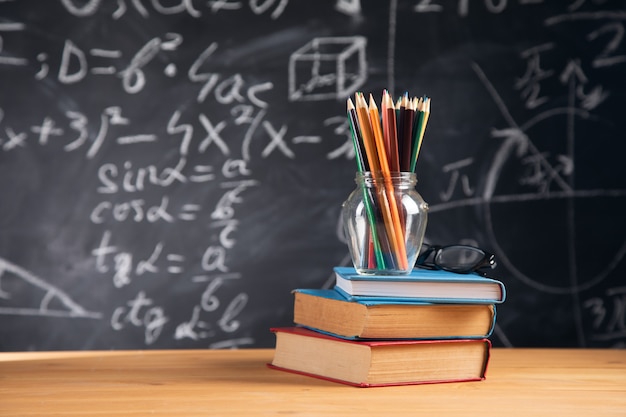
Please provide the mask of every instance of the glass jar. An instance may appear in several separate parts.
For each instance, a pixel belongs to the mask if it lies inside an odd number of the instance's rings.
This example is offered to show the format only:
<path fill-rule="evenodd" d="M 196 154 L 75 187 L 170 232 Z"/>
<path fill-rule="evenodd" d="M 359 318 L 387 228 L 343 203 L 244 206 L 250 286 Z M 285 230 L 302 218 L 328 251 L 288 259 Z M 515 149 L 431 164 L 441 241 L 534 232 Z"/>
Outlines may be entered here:
<path fill-rule="evenodd" d="M 421 247 L 426 229 L 428 206 L 416 189 L 417 178 L 413 172 L 393 172 L 386 177 L 379 173 L 365 172 L 357 172 L 355 179 L 357 186 L 342 205 L 342 220 L 354 266 L 359 274 L 408 274 L 413 268 Z"/>

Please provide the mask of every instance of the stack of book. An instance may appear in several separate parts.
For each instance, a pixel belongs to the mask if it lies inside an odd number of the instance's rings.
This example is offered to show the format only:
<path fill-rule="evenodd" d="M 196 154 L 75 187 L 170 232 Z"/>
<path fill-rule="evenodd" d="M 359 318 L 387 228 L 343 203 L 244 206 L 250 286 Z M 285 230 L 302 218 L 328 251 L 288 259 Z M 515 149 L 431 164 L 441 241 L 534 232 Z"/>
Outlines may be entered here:
<path fill-rule="evenodd" d="M 270 329 L 276 334 L 276 348 L 270 368 L 292 372 L 362 387 L 448 382 L 484 380 L 491 346 L 489 339 L 495 325 L 497 304 L 505 300 L 505 288 L 502 282 L 475 274 L 459 274 L 442 270 L 415 269 L 408 275 L 360 275 L 351 267 L 335 267 L 336 283 L 333 289 L 294 289 L 294 326 Z"/>

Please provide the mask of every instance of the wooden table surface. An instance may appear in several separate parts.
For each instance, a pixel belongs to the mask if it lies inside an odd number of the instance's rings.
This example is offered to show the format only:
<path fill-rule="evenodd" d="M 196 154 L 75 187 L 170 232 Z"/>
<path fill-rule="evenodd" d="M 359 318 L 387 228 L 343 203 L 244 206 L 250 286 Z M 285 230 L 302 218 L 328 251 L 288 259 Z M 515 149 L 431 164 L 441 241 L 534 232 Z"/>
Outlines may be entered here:
<path fill-rule="evenodd" d="M 273 358 L 273 349 L 216 350 L 123 351 L 0 353 L 0 416 L 177 416 L 261 416 L 265 415 L 322 416 L 449 416 L 626 416 L 626 350 L 552 349 L 513 349 L 495 348 L 492 352 L 486 381 L 374 388 L 357 388 L 269 369 L 265 365 Z"/>

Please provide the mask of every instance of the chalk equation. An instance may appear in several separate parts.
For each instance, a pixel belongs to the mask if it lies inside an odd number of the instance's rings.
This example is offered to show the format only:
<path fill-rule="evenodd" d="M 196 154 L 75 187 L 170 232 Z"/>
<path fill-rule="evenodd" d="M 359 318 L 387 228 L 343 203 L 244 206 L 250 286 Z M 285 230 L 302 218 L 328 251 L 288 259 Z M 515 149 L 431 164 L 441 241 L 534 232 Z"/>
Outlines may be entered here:
<path fill-rule="evenodd" d="M 206 347 L 231 348 L 255 344 L 254 337 L 235 337 L 250 297 L 248 290 L 221 294 L 225 282 L 245 279 L 231 259 L 239 244 L 240 222 L 238 208 L 246 205 L 249 192 L 264 185 L 254 177 L 252 165 L 256 159 L 284 158 L 291 161 L 323 141 L 323 134 L 308 131 L 301 133 L 272 115 L 271 97 L 275 94 L 276 83 L 236 71 L 228 73 L 210 70 L 216 55 L 224 49 L 221 42 L 210 41 L 202 45 L 177 32 L 166 32 L 135 46 L 112 47 L 110 43 L 95 44 L 93 40 L 66 38 L 47 49 L 26 51 L 28 55 L 8 57 L 19 36 L 27 37 L 32 29 L 28 22 L 0 23 L 0 69 L 22 68 L 34 86 L 87 86 L 95 79 L 110 79 L 117 88 L 115 102 L 96 110 L 82 111 L 80 103 L 60 110 L 53 108 L 47 113 L 30 112 L 26 119 L 6 100 L 0 106 L 0 151 L 5 159 L 42 151 L 53 158 L 67 158 L 68 163 L 89 167 L 93 177 L 87 190 L 93 198 L 83 212 L 96 235 L 88 250 L 95 274 L 90 280 L 106 278 L 115 296 L 106 312 L 91 312 L 74 301 L 66 292 L 52 285 L 59 277 L 39 278 L 9 261 L 2 261 L 0 315 L 40 315 L 50 317 L 87 318 L 105 321 L 113 332 L 141 336 L 145 346 L 153 345 L 164 340 L 206 342 Z M 160 83 L 159 76 L 196 86 L 192 96 L 197 106 L 210 103 L 210 110 L 170 101 L 170 114 L 151 125 L 137 119 L 137 111 L 129 110 L 124 97 L 138 96 L 150 90 L 152 83 Z M 188 223 L 207 229 L 206 238 L 196 257 L 168 239 L 167 233 L 138 246 L 128 243 L 128 234 L 116 232 L 116 225 L 138 226 L 137 232 Z M 132 12 L 147 18 L 184 14 L 196 18 L 201 14 L 190 1 L 166 8 L 156 1 L 148 9 L 139 2 L 119 2 L 108 17 L 121 22 Z M 194 294 L 186 297 L 185 307 L 172 310 L 171 300 L 164 300 L 150 288 L 151 280 L 184 281 Z M 102 1 L 81 2 L 61 1 L 62 8 L 71 15 L 84 20 L 110 10 Z M 253 14 L 278 19 L 289 2 L 252 2 L 244 4 Z M 15 285 L 8 285 L 16 276 L 44 291 L 40 304 L 30 308 L 26 302 L 32 289 L 22 288 L 23 295 L 14 293 Z M 351 152 L 343 143 L 347 130 L 331 120 L 324 126 L 338 130 L 341 146 L 333 145 L 326 158 L 334 159 Z M 180 190 L 195 189 L 202 195 L 206 186 L 214 190 L 209 201 L 176 197 Z M 215 3 L 205 11 L 213 14 L 241 8 L 238 2 Z M 197 55 L 182 66 L 179 55 L 191 51 Z M 122 159 L 108 157 L 113 148 L 128 156 Z M 52 301 L 62 301 L 67 310 L 50 309 Z M 152 158 L 136 158 L 152 154 Z M 159 152 L 170 156 L 163 159 Z"/>
<path fill-rule="evenodd" d="M 594 297 L 584 301 L 583 306 L 589 318 L 591 319 L 593 332 L 592 337 L 594 340 L 608 342 L 613 344 L 613 346 L 622 348 L 626 346 L 624 339 L 626 336 L 626 287 L 617 287 L 608 289 L 601 297 Z"/>

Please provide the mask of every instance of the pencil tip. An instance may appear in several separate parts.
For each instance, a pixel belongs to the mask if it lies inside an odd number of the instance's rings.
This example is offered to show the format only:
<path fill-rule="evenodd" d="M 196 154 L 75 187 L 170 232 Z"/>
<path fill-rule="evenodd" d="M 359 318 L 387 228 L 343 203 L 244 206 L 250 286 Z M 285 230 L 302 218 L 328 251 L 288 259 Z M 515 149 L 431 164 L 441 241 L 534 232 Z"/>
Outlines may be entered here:
<path fill-rule="evenodd" d="M 362 92 L 358 92 L 357 94 L 356 92 L 355 103 L 356 107 L 360 108 L 363 107 L 367 107 L 367 105 L 366 101 Z"/>

